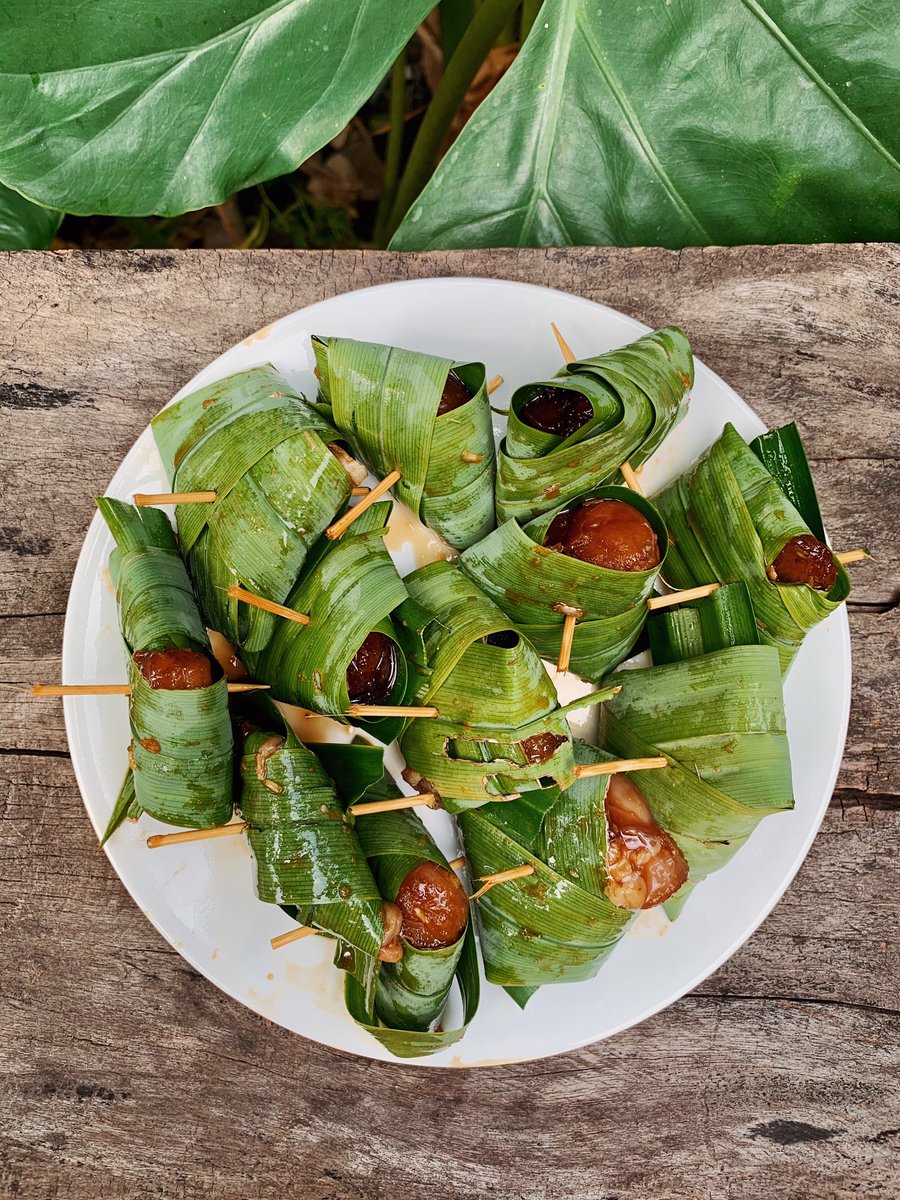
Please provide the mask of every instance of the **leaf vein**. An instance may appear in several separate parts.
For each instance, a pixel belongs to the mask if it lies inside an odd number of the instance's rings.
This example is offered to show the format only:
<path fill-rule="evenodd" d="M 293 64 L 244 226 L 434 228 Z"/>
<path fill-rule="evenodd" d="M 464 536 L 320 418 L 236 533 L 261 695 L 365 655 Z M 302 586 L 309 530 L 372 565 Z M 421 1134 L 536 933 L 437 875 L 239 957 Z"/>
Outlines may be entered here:
<path fill-rule="evenodd" d="M 646 160 L 674 205 L 705 239 L 707 244 L 711 244 L 713 239 L 692 210 L 665 169 L 637 115 L 624 93 L 618 80 L 605 62 L 590 26 L 579 18 L 578 25 L 588 50 L 611 94 L 633 134 Z"/>
<path fill-rule="evenodd" d="M 756 0 L 740 0 L 746 9 L 754 16 L 767 31 L 788 53 L 808 77 L 858 132 L 895 170 L 900 171 L 900 164 L 881 141 L 854 111 L 845 103 L 806 57 L 802 53 L 799 48 L 776 23 Z"/>

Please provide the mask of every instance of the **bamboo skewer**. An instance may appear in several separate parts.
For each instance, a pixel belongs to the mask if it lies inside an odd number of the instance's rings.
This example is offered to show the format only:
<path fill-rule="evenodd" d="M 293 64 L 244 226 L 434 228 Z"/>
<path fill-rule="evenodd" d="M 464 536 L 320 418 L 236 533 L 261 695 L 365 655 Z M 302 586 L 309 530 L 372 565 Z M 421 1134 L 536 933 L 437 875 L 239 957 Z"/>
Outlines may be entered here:
<path fill-rule="evenodd" d="M 497 885 L 513 880 L 530 876 L 535 873 L 535 867 L 528 863 L 483 877 L 479 877 L 477 881 L 483 884 L 469 899 L 476 900 Z"/>
<path fill-rule="evenodd" d="M 633 468 L 626 462 L 621 465 L 620 470 L 627 487 L 638 495 L 644 496 L 644 493 Z"/>
<path fill-rule="evenodd" d="M 664 768 L 668 766 L 668 760 L 662 756 L 632 759 L 623 759 L 606 762 L 576 765 L 572 770 L 577 779 L 612 775 L 617 773 Z"/>
<path fill-rule="evenodd" d="M 235 584 L 229 587 L 227 592 L 228 596 L 268 612 L 278 615 L 302 625 L 309 625 L 310 617 L 303 613 L 298 612 L 287 607 L 251 592 Z"/>
<path fill-rule="evenodd" d="M 488 396 L 492 395 L 502 384 L 504 381 L 503 375 L 496 375 L 486 384 L 486 389 Z"/>
<path fill-rule="evenodd" d="M 369 491 L 367 495 L 361 499 L 357 505 L 350 509 L 337 521 L 325 530 L 325 534 L 329 539 L 334 540 L 342 536 L 354 521 L 397 482 L 403 477 L 399 470 L 394 470 Z"/>
<path fill-rule="evenodd" d="M 153 506 L 167 504 L 208 503 L 214 503 L 217 499 L 217 491 L 195 491 L 197 492 L 139 493 L 134 493 L 132 498 L 134 503 L 137 507 Z"/>
<path fill-rule="evenodd" d="M 32 686 L 32 694 L 36 696 L 80 696 L 131 695 L 131 687 L 127 684 L 93 684 L 77 685 L 45 684 L 37 683 Z M 227 693 L 242 693 L 269 689 L 270 685 L 258 683 L 227 683 Z"/>
<path fill-rule="evenodd" d="M 424 793 L 411 796 L 402 796 L 394 799 L 353 804 L 349 807 L 348 812 L 355 816 L 369 815 L 378 813 L 395 811 L 417 807 L 426 807 L 433 809 L 438 808 L 438 801 L 434 793 Z"/>
<path fill-rule="evenodd" d="M 721 583 L 716 582 L 664 595 L 654 596 L 647 600 L 647 608 L 652 611 L 676 605 L 683 602 L 705 597 L 721 587 Z"/>
<path fill-rule="evenodd" d="M 272 950 L 278 950 L 284 946 L 312 935 L 318 934 L 320 931 L 314 928 L 306 926 L 301 926 L 296 929 L 286 932 L 271 939 L 270 943 Z"/>
<path fill-rule="evenodd" d="M 855 549 L 833 555 L 840 564 L 845 565 L 857 562 L 862 561 L 871 557 L 868 551 L 864 549 Z"/>
<path fill-rule="evenodd" d="M 564 674 L 568 671 L 573 643 L 576 624 L 577 620 L 583 616 L 583 610 L 560 603 L 553 606 L 555 611 L 564 615 L 564 620 L 557 666 L 558 673 Z"/>
<path fill-rule="evenodd" d="M 576 357 L 555 323 L 551 322 L 551 327 L 566 365 L 576 361 Z"/>
<path fill-rule="evenodd" d="M 347 711 L 347 716 L 368 718 L 373 717 L 389 717 L 396 716 L 412 718 L 433 718 L 441 716 L 438 708 L 431 706 L 399 706 L 367 704 L 351 704 Z"/>
<path fill-rule="evenodd" d="M 566 365 L 576 361 L 576 356 L 558 328 L 555 323 L 551 322 L 551 327 Z M 620 468 L 624 481 L 629 488 L 637 494 L 643 496 L 644 494 L 633 468 L 626 461 Z"/>
<path fill-rule="evenodd" d="M 166 846 L 239 835 L 250 828 L 249 824 L 242 822 L 236 822 L 204 829 L 196 829 L 167 834 L 158 834 L 148 837 L 146 843 L 148 848 L 154 849 Z"/>
<path fill-rule="evenodd" d="M 351 492 L 351 496 L 358 497 L 364 496 L 368 494 L 370 489 L 366 486 L 361 485 L 352 487 Z"/>

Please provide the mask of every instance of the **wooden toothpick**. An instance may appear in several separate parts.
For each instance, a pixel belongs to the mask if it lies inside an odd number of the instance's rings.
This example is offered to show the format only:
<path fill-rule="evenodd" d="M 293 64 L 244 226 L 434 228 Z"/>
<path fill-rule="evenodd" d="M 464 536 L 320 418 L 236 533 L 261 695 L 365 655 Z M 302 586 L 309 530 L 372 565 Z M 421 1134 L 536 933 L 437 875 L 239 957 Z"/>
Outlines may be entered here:
<path fill-rule="evenodd" d="M 228 596 L 268 612 L 278 615 L 302 625 L 309 625 L 310 617 L 306 614 L 298 612 L 287 607 L 251 592 L 237 585 L 231 585 L 227 592 Z"/>
<path fill-rule="evenodd" d="M 138 507 L 152 506 L 168 504 L 209 503 L 214 503 L 218 497 L 216 491 L 179 492 L 160 493 L 133 493 L 133 502 Z"/>
<path fill-rule="evenodd" d="M 868 551 L 864 549 L 856 549 L 839 553 L 834 555 L 837 561 L 843 565 L 847 565 L 867 559 L 871 557 Z"/>
<path fill-rule="evenodd" d="M 77 685 L 43 684 L 37 683 L 32 686 L 32 694 L 39 696 L 78 696 L 131 695 L 131 687 L 127 684 L 95 684 Z M 227 683 L 227 693 L 242 693 L 269 689 L 271 685 L 258 683 Z"/>
<path fill-rule="evenodd" d="M 424 793 L 412 796 L 400 797 L 394 799 L 359 803 L 351 805 L 348 810 L 354 816 L 370 815 L 378 813 L 396 811 L 422 806 L 434 809 L 439 805 L 434 793 Z"/>
<path fill-rule="evenodd" d="M 347 716 L 368 718 L 377 717 L 433 718 L 441 716 L 438 708 L 430 706 L 396 706 L 368 704 L 351 704 L 347 711 Z"/>
<path fill-rule="evenodd" d="M 576 624 L 577 620 L 583 616 L 583 610 L 563 604 L 557 604 L 553 606 L 555 611 L 564 615 L 564 621 L 557 667 L 558 673 L 565 674 L 569 666 Z"/>
<path fill-rule="evenodd" d="M 367 495 L 361 499 L 357 505 L 350 509 L 337 521 L 324 532 L 329 539 L 334 540 L 342 536 L 354 521 L 397 482 L 403 477 L 399 470 L 394 470 L 369 491 Z"/>
<path fill-rule="evenodd" d="M 358 497 L 364 496 L 368 494 L 370 489 L 366 486 L 361 485 L 352 487 L 351 492 L 351 496 Z"/>
<path fill-rule="evenodd" d="M 320 931 L 314 928 L 305 926 L 299 926 L 298 928 L 287 932 L 271 939 L 270 943 L 272 950 L 278 950 L 284 946 L 312 935 L 318 934 Z"/>
<path fill-rule="evenodd" d="M 469 899 L 476 900 L 497 885 L 513 880 L 530 876 L 535 873 L 535 867 L 531 864 L 525 864 L 502 871 L 483 877 L 479 877 L 477 881 L 483 884 Z"/>
<path fill-rule="evenodd" d="M 503 375 L 496 375 L 487 383 L 486 388 L 487 394 L 490 396 L 501 386 L 504 381 Z"/>
<path fill-rule="evenodd" d="M 449 861 L 448 865 L 450 869 L 455 871 L 461 869 L 467 861 L 465 856 L 460 856 Z"/>
<path fill-rule="evenodd" d="M 189 830 L 167 834 L 158 834 L 147 837 L 147 848 L 154 849 L 166 846 L 240 835 L 251 827 L 246 822 L 237 822 L 225 825 L 203 829 Z"/>
<path fill-rule="evenodd" d="M 564 360 L 568 364 L 576 361 L 575 355 L 559 330 L 555 323 L 551 322 L 551 327 Z"/>
<path fill-rule="evenodd" d="M 633 468 L 626 462 L 621 465 L 620 470 L 627 487 L 638 495 L 644 496 L 644 493 Z"/>
<path fill-rule="evenodd" d="M 703 598 L 721 587 L 721 583 L 716 582 L 689 589 L 674 592 L 670 594 L 651 597 L 647 602 L 648 609 L 652 611 L 676 605 L 686 601 Z"/>
<path fill-rule="evenodd" d="M 650 757 L 646 758 L 625 759 L 589 764 L 577 764 L 573 769 L 574 776 L 579 779 L 584 778 L 606 776 L 619 773 L 664 768 L 668 766 L 668 760 L 663 757 Z"/>

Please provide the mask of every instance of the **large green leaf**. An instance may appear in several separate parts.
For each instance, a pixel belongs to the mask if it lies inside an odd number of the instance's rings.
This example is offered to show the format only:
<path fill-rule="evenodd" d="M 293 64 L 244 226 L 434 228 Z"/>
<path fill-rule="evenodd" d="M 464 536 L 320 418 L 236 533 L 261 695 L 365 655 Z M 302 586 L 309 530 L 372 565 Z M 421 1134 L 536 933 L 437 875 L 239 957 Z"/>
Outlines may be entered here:
<path fill-rule="evenodd" d="M 392 244 L 399 249 L 562 244 L 683 245 L 870 240 L 900 238 L 900 165 L 897 161 L 898 13 L 894 0 L 626 0 L 546 0 L 521 56 L 472 119 L 399 229 Z"/>
<path fill-rule="evenodd" d="M 0 41 L 0 109 L 4 114 L 0 178 L 35 200 L 79 213 L 174 214 L 221 201 L 240 187 L 290 171 L 338 133 L 377 86 L 400 49 L 432 6 L 432 0 L 357 0 L 352 4 L 323 0 L 149 0 L 124 6 L 121 1 L 13 0 L 14 18 L 7 12 Z"/>
<path fill-rule="evenodd" d="M 48 247 L 60 224 L 63 214 L 55 209 L 49 209 L 33 203 L 15 191 L 0 184 L 0 250 L 41 249 Z"/>

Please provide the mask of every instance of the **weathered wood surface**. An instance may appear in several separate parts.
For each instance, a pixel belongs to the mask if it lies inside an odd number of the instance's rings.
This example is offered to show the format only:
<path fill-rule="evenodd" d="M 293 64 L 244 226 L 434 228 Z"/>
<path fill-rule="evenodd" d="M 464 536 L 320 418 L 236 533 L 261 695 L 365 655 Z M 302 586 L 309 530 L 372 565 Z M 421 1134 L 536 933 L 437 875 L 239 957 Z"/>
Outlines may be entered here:
<path fill-rule="evenodd" d="M 900 1191 L 900 1056 L 897 1049 L 900 797 L 897 533 L 900 515 L 900 326 L 896 246 L 662 250 L 587 249 L 406 255 L 267 252 L 0 255 L 0 682 L 56 678 L 67 589 L 93 501 L 147 420 L 189 376 L 223 349 L 280 315 L 337 292 L 400 278 L 472 273 L 548 284 L 611 304 L 653 325 L 678 320 L 702 357 L 772 424 L 794 417 L 805 435 L 835 544 L 869 546 L 878 562 L 854 568 L 854 701 L 847 755 L 827 820 L 797 881 L 754 939 L 696 993 L 634 1030 L 577 1054 L 485 1072 L 430 1073 L 347 1058 L 302 1041 L 241 1008 L 190 969 L 150 928 L 96 848 L 67 761 L 60 708 L 0 687 L 0 933 L 3 939 L 0 1190 L 4 1196 L 85 1198 L 190 1197 L 327 1200 L 473 1195 L 586 1200 L 894 1198 Z"/>

